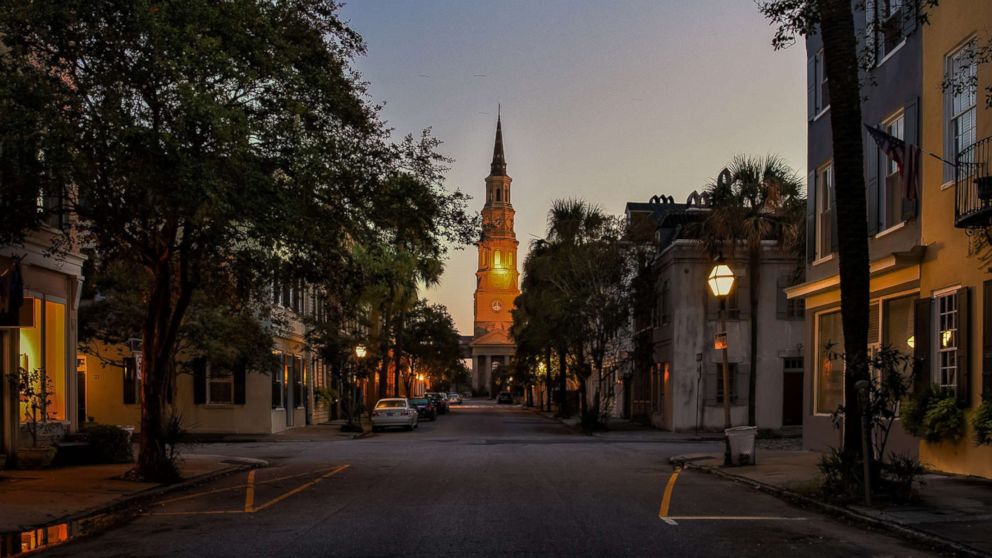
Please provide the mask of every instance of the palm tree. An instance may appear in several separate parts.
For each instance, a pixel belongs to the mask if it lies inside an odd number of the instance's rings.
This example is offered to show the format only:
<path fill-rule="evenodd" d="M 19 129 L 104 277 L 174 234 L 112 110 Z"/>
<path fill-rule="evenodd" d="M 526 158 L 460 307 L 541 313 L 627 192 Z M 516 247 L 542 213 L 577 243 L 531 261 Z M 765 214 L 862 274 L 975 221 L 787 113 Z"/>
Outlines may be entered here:
<path fill-rule="evenodd" d="M 757 349 L 758 345 L 762 242 L 774 240 L 782 249 L 797 252 L 797 270 L 802 260 L 799 253 L 803 246 L 805 206 L 802 180 L 779 156 L 756 157 L 738 154 L 717 181 L 707 187 L 712 206 L 706 218 L 698 228 L 698 236 L 710 254 L 733 256 L 737 249 L 745 250 L 749 280 L 748 289 L 750 316 L 750 336 L 748 398 L 748 424 L 756 424 Z"/>

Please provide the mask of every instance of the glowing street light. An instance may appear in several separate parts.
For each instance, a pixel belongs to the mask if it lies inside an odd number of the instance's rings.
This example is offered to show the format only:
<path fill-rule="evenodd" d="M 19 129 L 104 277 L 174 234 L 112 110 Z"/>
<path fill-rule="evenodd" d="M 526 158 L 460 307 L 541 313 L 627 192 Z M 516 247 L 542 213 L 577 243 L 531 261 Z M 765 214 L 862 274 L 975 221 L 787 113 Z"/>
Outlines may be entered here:
<path fill-rule="evenodd" d="M 720 301 L 720 331 L 717 335 L 716 345 L 721 349 L 722 357 L 722 369 L 724 424 L 726 430 L 732 428 L 730 399 L 731 395 L 731 388 L 728 355 L 728 339 L 726 327 L 726 299 L 734 287 L 735 278 L 732 269 L 724 263 L 722 257 L 717 260 L 717 264 L 711 270 L 707 282 L 713 294 Z M 731 465 L 731 456 L 729 440 L 729 432 L 725 440 L 725 465 Z"/>
<path fill-rule="evenodd" d="M 366 356 L 367 352 L 366 347 L 362 344 L 360 344 L 355 347 L 355 354 L 359 359 L 363 359 Z"/>
<path fill-rule="evenodd" d="M 731 291 L 735 282 L 735 278 L 733 272 L 729 266 L 723 263 L 718 263 L 710 272 L 707 282 L 714 296 L 719 297 L 726 297 Z"/>

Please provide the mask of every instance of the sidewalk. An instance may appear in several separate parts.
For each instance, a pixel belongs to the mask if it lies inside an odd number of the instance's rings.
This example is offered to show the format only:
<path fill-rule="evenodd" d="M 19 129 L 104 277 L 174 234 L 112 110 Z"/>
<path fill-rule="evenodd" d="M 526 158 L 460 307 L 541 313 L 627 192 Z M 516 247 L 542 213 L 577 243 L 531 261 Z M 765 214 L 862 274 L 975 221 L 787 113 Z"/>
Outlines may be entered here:
<path fill-rule="evenodd" d="M 567 418 L 557 417 L 554 412 L 542 411 L 537 408 L 528 409 L 543 417 L 560 423 L 576 431 L 593 437 L 607 440 L 634 443 L 675 443 L 686 442 L 723 441 L 722 433 L 700 431 L 698 434 L 693 432 L 673 432 L 658 429 L 625 419 L 617 418 L 610 418 L 607 423 L 607 429 L 591 432 L 584 432 L 580 425 L 580 419 L 577 414 Z"/>
<path fill-rule="evenodd" d="M 722 467 L 723 453 L 690 454 L 673 457 L 671 462 L 743 483 L 798 503 L 815 507 L 826 513 L 844 516 L 854 522 L 884 528 L 914 539 L 948 547 L 961 554 L 976 556 L 992 556 L 992 481 L 981 479 L 935 474 L 922 475 L 925 483 L 920 489 L 920 501 L 909 505 L 894 505 L 883 508 L 870 508 L 860 505 L 838 506 L 814 500 L 812 492 L 819 483 L 820 475 L 816 465 L 821 454 L 808 451 L 772 451 L 759 449 L 757 453 L 757 465 L 746 467 Z"/>
<path fill-rule="evenodd" d="M 173 485 L 169 485 L 123 480 L 122 476 L 132 468 L 134 464 L 91 465 L 37 470 L 0 470 L 0 533 L 22 531 L 54 522 L 74 520 L 126 506 L 159 494 L 178 490 L 254 467 L 265 465 L 265 461 L 198 454 L 184 454 L 180 468 L 184 481 Z"/>

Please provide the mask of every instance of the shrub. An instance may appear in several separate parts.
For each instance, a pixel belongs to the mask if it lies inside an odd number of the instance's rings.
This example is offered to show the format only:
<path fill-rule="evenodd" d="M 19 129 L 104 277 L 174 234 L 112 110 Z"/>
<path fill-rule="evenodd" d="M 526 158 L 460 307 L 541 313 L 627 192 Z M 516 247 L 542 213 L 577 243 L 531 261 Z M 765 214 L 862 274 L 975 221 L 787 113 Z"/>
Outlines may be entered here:
<path fill-rule="evenodd" d="M 113 425 L 89 424 L 85 430 L 90 446 L 90 460 L 95 463 L 130 463 L 134 461 L 132 452 L 131 437 L 128 431 Z"/>
<path fill-rule="evenodd" d="M 881 470 L 886 490 L 892 500 L 898 503 L 907 503 L 913 501 L 917 496 L 916 485 L 924 483 L 918 480 L 918 476 L 924 473 L 925 469 L 915 458 L 895 454 L 891 454 L 887 463 L 881 464 Z"/>
<path fill-rule="evenodd" d="M 823 477 L 823 481 L 820 489 L 823 498 L 829 501 L 843 504 L 859 500 L 863 496 L 864 486 L 863 464 L 853 452 L 844 452 L 832 447 L 829 453 L 821 456 L 817 466 Z"/>
<path fill-rule="evenodd" d="M 980 445 L 992 445 L 992 400 L 985 400 L 974 412 L 971 423 L 974 431 L 975 442 Z"/>
<path fill-rule="evenodd" d="M 965 429 L 965 419 L 964 412 L 958 406 L 953 394 L 949 396 L 944 395 L 931 400 L 923 420 L 923 436 L 926 441 L 933 443 L 947 440 L 956 441 L 963 437 Z"/>
<path fill-rule="evenodd" d="M 929 406 L 932 393 L 931 389 L 925 389 L 918 393 L 908 400 L 903 402 L 900 408 L 900 416 L 903 427 L 908 433 L 920 438 L 924 437 L 923 423 Z"/>

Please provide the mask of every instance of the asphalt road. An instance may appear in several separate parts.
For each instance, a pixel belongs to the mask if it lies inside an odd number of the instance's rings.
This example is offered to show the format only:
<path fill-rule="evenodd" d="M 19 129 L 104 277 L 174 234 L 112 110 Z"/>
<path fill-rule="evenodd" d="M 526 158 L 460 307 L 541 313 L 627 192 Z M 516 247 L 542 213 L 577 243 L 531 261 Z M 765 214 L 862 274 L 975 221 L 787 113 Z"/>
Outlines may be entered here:
<path fill-rule="evenodd" d="M 45 556 L 137 557 L 142 556 L 400 556 L 413 557 L 468 556 L 923 556 L 931 553 L 885 534 L 865 530 L 795 507 L 741 485 L 687 470 L 672 481 L 673 467 L 667 463 L 671 455 L 719 449 L 713 442 L 686 442 L 626 436 L 588 437 L 527 410 L 483 403 L 463 406 L 414 432 L 388 432 L 357 440 L 296 434 L 276 443 L 253 443 L 198 446 L 194 451 L 269 459 L 271 467 L 225 479 L 164 500 L 130 522 L 98 535 L 49 550 Z M 667 511 L 662 500 L 669 485 Z"/>

